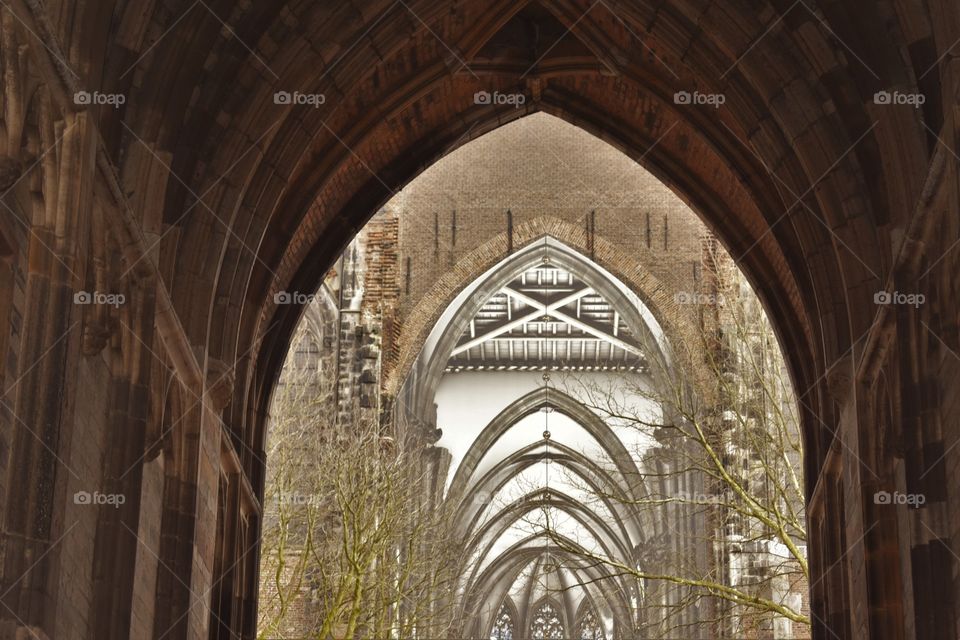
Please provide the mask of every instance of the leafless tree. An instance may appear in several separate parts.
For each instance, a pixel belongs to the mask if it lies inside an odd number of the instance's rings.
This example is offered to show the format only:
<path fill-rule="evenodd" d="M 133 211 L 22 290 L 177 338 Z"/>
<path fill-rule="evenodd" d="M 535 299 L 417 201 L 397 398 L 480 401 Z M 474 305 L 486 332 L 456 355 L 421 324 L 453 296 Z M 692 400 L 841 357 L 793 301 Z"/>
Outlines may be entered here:
<path fill-rule="evenodd" d="M 601 552 L 562 532 L 546 518 L 545 534 L 565 555 L 605 567 L 609 579 L 635 578 L 649 595 L 658 589 L 658 597 L 642 605 L 660 607 L 655 626 L 644 631 L 675 637 L 682 625 L 709 625 L 712 637 L 808 637 L 810 624 L 805 593 L 808 575 L 802 475 L 802 444 L 795 398 L 776 337 L 752 290 L 733 266 L 712 255 L 716 262 L 707 291 L 686 296 L 698 333 L 673 343 L 668 361 L 650 357 L 650 375 L 594 376 L 569 374 L 559 384 L 609 422 L 639 435 L 633 456 L 640 464 L 641 481 L 635 486 L 580 487 L 598 500 L 627 505 L 640 520 L 662 522 L 672 538 L 659 541 L 658 552 L 623 558 Z"/>
<path fill-rule="evenodd" d="M 325 377 L 310 362 L 286 367 L 272 404 L 265 489 L 265 514 L 261 568 L 260 638 L 345 639 L 441 637 L 448 635 L 447 591 L 451 583 L 452 531 L 445 508 L 432 498 L 423 444 L 412 430 L 383 424 L 375 416 L 364 415 L 339 424 Z"/>

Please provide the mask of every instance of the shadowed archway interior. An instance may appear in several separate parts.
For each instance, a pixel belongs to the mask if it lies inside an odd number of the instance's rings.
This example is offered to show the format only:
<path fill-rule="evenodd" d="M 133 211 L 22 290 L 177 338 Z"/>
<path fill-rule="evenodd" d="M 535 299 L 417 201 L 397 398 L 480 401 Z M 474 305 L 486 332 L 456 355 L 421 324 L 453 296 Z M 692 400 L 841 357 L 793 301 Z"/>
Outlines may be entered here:
<path fill-rule="evenodd" d="M 553 116 L 561 141 L 572 129 L 615 148 L 697 214 L 757 291 L 785 353 L 806 445 L 803 492 L 810 543 L 810 609 L 813 637 L 928 638 L 956 636 L 957 490 L 958 291 L 957 66 L 960 8 L 949 2 L 717 0 L 353 0 L 349 2 L 125 0 L 102 2 L 12 0 L 0 7 L 3 109 L 0 139 L 0 287 L 2 543 L 0 638 L 255 638 L 269 406 L 306 303 L 335 270 L 340 293 L 352 286 L 335 262 L 368 221 L 389 237 L 392 225 L 373 218 L 402 190 L 472 144 L 522 136 L 532 119 Z M 597 264 L 641 298 L 666 332 L 675 328 L 665 310 L 675 291 L 641 286 L 626 260 L 668 250 L 676 228 L 640 210 L 616 233 L 611 204 L 583 207 L 576 219 L 496 202 L 497 229 L 466 250 L 470 218 L 456 217 L 457 241 L 421 259 L 453 275 L 430 279 L 430 298 L 385 331 L 388 400 L 397 403 L 426 337 L 462 286 L 547 236 Z M 534 615 L 569 632 L 588 614 L 570 604 L 547 599 Z M 518 626 L 530 618 L 509 596 L 493 604 L 486 624 L 502 611 Z M 592 593 L 593 617 L 606 625 L 608 596 Z M 344 301 L 330 299 L 316 322 L 331 324 Z M 509 564 L 529 566 L 533 552 L 520 541 Z"/>

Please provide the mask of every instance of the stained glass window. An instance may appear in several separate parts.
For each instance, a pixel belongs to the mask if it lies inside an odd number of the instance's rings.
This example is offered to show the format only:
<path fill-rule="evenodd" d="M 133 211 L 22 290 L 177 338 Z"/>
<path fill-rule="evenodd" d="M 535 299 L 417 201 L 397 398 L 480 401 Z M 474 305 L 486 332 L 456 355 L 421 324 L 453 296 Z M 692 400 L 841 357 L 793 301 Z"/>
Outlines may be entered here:
<path fill-rule="evenodd" d="M 581 618 L 579 626 L 579 632 L 577 636 L 578 640 L 605 640 L 605 634 L 601 625 L 592 609 L 588 609 Z"/>
<path fill-rule="evenodd" d="M 563 626 L 557 612 L 550 603 L 544 603 L 537 610 L 533 617 L 531 624 L 531 638 L 534 640 L 563 640 L 565 637 Z"/>
<path fill-rule="evenodd" d="M 505 604 L 501 606 L 498 613 L 490 635 L 490 640 L 513 640 L 515 637 L 515 626 L 512 614 Z"/>

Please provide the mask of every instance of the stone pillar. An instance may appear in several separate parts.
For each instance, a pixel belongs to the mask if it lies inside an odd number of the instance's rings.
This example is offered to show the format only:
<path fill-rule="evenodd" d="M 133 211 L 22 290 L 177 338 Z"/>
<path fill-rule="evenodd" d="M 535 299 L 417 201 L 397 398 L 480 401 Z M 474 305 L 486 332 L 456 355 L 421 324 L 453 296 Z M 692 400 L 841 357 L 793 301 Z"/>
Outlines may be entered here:
<path fill-rule="evenodd" d="M 174 419 L 180 421 L 170 436 L 175 441 L 165 454 L 169 456 L 163 492 L 164 504 L 161 519 L 161 532 L 155 608 L 154 638 L 190 638 L 190 609 L 195 604 L 190 593 L 190 579 L 193 560 L 193 548 L 197 493 L 197 486 L 181 475 L 188 466 L 187 461 L 196 460 L 195 447 L 196 436 L 185 436 L 189 432 L 199 433 L 202 410 L 195 406 Z"/>
<path fill-rule="evenodd" d="M 198 358 L 207 363 L 202 402 L 194 395 L 197 390 L 185 389 L 188 409 L 172 435 L 173 441 L 170 451 L 170 464 L 164 488 L 164 505 L 161 528 L 161 561 L 157 581 L 156 620 L 153 638 L 168 640 L 191 640 L 208 637 L 211 591 L 214 581 L 219 490 L 221 473 L 220 454 L 223 428 L 220 414 L 232 395 L 232 378 L 227 367 L 208 358 Z"/>
<path fill-rule="evenodd" d="M 43 163 L 43 205 L 35 210 L 29 251 L 21 354 L 15 396 L 15 417 L 8 480 L 8 498 L 4 507 L 3 562 L 0 572 L 0 637 L 16 637 L 16 628 L 31 627 L 53 638 L 60 590 L 68 587 L 57 578 L 61 560 L 58 548 L 71 529 L 63 518 L 66 501 L 63 461 L 69 448 L 73 398 L 70 373 L 76 371 L 81 333 L 76 326 L 78 315 L 73 296 L 84 270 L 85 246 L 91 207 L 95 152 L 95 129 L 87 113 L 67 115 L 57 164 L 52 158 Z"/>
<path fill-rule="evenodd" d="M 153 344 L 153 325 L 154 303 L 152 292 L 131 287 L 122 313 L 124 326 L 119 329 L 121 347 L 111 353 L 113 374 L 108 395 L 107 437 L 106 442 L 109 448 L 104 457 L 103 492 L 125 497 L 120 507 L 107 504 L 100 507 L 97 523 L 93 572 L 93 617 L 90 628 L 95 638 L 125 640 L 130 638 L 131 618 L 138 556 L 140 544 L 141 493 L 147 442 L 146 438 L 149 401 L 149 379 L 152 355 L 146 345 Z M 151 561 L 154 550 L 144 555 Z"/>
<path fill-rule="evenodd" d="M 869 637 L 896 640 L 904 638 L 903 580 L 899 570 L 898 555 L 900 551 L 898 535 L 897 506 L 878 501 L 877 497 L 882 491 L 893 492 L 895 485 L 892 464 L 893 452 L 884 450 L 881 438 L 883 425 L 880 419 L 879 403 L 886 401 L 885 395 L 870 392 L 858 383 L 856 391 L 857 416 L 859 439 L 859 460 L 860 493 L 863 517 L 863 538 L 865 573 L 867 581 Z"/>

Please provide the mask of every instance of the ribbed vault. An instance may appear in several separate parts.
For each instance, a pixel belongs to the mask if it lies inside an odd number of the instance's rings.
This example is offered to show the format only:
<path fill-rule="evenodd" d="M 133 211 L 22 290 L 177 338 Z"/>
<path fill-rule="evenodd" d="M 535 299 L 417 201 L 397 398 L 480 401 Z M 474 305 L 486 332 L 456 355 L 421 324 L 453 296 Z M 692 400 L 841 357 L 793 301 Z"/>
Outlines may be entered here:
<path fill-rule="evenodd" d="M 451 506 L 463 557 L 455 600 L 463 634 L 485 637 L 507 600 L 516 605 L 519 624 L 528 625 L 541 603 L 553 597 L 569 634 L 585 603 L 600 603 L 598 623 L 609 629 L 634 629 L 639 622 L 630 612 L 647 587 L 626 576 L 609 576 L 609 570 L 562 548 L 590 550 L 608 557 L 625 558 L 656 571 L 658 559 L 653 549 L 671 535 L 671 524 L 636 507 L 651 491 L 636 449 L 628 448 L 623 432 L 550 380 L 568 369 L 586 369 L 586 375 L 605 375 L 602 365 L 616 365 L 631 355 L 627 348 L 592 352 L 596 366 L 585 368 L 569 347 L 564 361 L 543 360 L 529 368 L 520 349 L 496 353 L 498 366 L 474 368 L 449 365 L 462 361 L 464 351 L 483 347 L 482 332 L 506 334 L 527 322 L 510 340 L 546 341 L 564 333 L 563 326 L 580 322 L 587 328 L 579 333 L 591 336 L 604 330 L 643 337 L 630 345 L 643 361 L 656 361 L 655 375 L 646 366 L 620 369 L 617 375 L 633 376 L 655 386 L 656 376 L 670 375 L 670 339 L 656 319 L 662 310 L 643 305 L 644 292 L 635 293 L 593 261 L 548 236 L 494 265 L 460 292 L 440 317 L 403 388 L 411 403 L 400 410 L 408 415 L 439 402 L 437 392 L 445 379 L 470 374 L 479 387 L 499 377 L 521 374 L 543 379 L 535 388 L 524 393 L 520 385 L 498 413 L 471 437 L 468 448 L 457 454 L 458 431 L 468 428 L 463 424 L 440 422 L 445 432 L 436 447 L 451 447 L 451 466 L 442 468 L 447 480 L 442 500 Z M 570 306 L 584 291 L 597 292 L 594 317 Z M 509 298 L 527 296 L 526 306 L 540 305 L 540 311 L 524 317 L 524 304 L 512 305 Z M 461 397 L 467 411 L 481 398 Z M 563 523 L 549 535 L 543 530 L 547 522 Z M 432 409 L 439 419 L 448 414 L 441 407 Z M 523 285 L 532 293 L 515 293 Z M 657 486 L 652 492 L 662 494 L 665 488 Z"/>
<path fill-rule="evenodd" d="M 450 362 L 464 333 L 470 330 L 471 323 L 487 304 L 512 280 L 531 269 L 545 265 L 556 266 L 577 274 L 578 280 L 601 295 L 616 312 L 620 321 L 634 333 L 646 359 L 657 360 L 654 371 L 666 371 L 669 367 L 669 355 L 664 348 L 664 331 L 657 317 L 660 312 L 658 307 L 648 307 L 640 296 L 587 257 L 549 236 L 545 236 L 502 259 L 473 281 L 465 285 L 440 316 L 424 342 L 421 352 L 411 365 L 398 395 L 402 407 L 414 416 L 422 417 L 428 414 L 440 379 Z M 518 351 L 514 365 L 525 364 Z M 567 362 L 557 364 L 576 365 L 572 358 Z"/>

